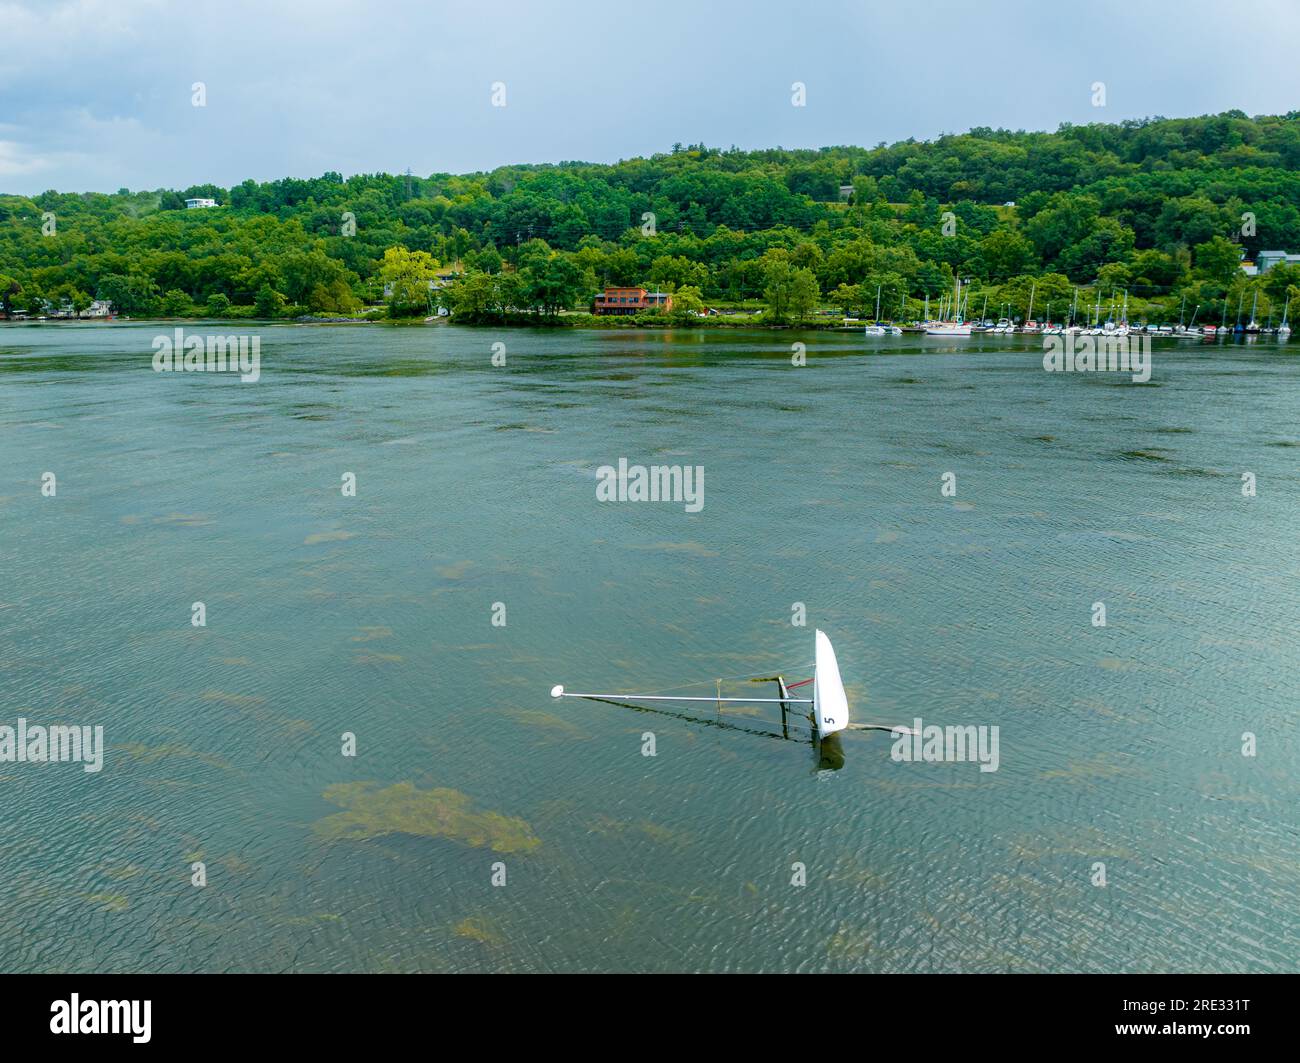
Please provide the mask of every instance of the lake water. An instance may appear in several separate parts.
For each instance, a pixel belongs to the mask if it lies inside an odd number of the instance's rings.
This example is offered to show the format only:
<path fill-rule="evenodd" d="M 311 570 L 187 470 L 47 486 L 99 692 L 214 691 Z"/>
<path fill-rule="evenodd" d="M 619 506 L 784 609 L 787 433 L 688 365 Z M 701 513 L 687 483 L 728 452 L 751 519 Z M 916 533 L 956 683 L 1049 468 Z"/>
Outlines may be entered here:
<path fill-rule="evenodd" d="M 0 763 L 0 970 L 398 971 L 1276 971 L 1300 969 L 1297 693 L 1300 689 L 1300 346 L 1156 343 L 1153 378 L 1042 371 L 1041 344 L 1018 338 L 868 340 L 858 334 L 259 326 L 261 378 L 151 372 L 152 338 L 172 325 L 7 326 L 0 337 L 0 723 L 103 725 L 103 771 L 67 764 Z M 699 721 L 547 695 L 550 688 L 716 693 L 719 676 L 809 676 L 814 626 L 833 638 L 856 721 L 999 727 L 1000 764 L 896 762 L 887 733 L 846 734 L 838 752 L 780 739 L 775 706 L 673 708 Z M 598 467 L 619 462 L 704 467 L 704 504 L 597 501 Z M 722 692 L 772 697 L 774 687 L 729 680 Z M 807 344 L 808 365 L 791 366 L 793 342 Z M 42 497 L 42 473 L 56 473 L 57 495 Z"/>

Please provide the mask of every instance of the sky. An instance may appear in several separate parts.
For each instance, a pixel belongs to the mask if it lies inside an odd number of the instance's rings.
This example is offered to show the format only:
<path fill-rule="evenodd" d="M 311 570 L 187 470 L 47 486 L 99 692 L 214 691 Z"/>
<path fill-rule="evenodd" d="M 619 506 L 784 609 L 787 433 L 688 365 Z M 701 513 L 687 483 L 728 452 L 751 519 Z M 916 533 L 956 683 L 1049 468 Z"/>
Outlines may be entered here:
<path fill-rule="evenodd" d="M 890 143 L 983 126 L 1053 130 L 1060 124 L 1222 112 L 1283 113 L 1300 108 L 1300 0 L 1089 0 L 1068 4 L 1047 0 L 906 0 L 643 0 L 634 4 L 580 0 L 384 0 L 224 0 L 0 0 L 0 193 L 133 190 L 362 172 L 465 173 L 517 162 L 607 161 L 668 151 L 675 142 L 751 148 Z M 204 85 L 205 106 L 193 106 L 197 81 Z M 795 83 L 803 84 L 804 106 L 794 106 Z"/>

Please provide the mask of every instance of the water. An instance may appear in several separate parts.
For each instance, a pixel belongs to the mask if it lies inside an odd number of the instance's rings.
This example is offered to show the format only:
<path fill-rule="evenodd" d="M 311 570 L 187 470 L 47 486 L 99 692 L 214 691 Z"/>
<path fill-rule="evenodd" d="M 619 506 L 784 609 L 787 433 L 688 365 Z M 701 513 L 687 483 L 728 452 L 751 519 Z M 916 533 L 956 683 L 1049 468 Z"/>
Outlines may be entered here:
<path fill-rule="evenodd" d="M 1032 340 L 867 340 L 855 334 L 490 331 L 449 328 L 262 327 L 262 380 L 150 371 L 154 325 L 8 327 L 0 333 L 0 722 L 103 724 L 107 754 L 98 775 L 74 765 L 0 764 L 7 825 L 0 838 L 0 968 L 7 970 L 438 970 L 1296 971 L 1300 947 L 1296 706 L 1300 604 L 1300 361 L 1286 347 L 1157 344 L 1151 384 L 1112 374 L 1044 374 Z M 645 690 L 739 674 L 808 676 L 814 625 L 832 635 L 857 720 L 999 726 L 1000 766 L 895 763 L 888 734 L 846 735 L 839 771 L 807 745 L 584 701 L 551 701 L 548 689 Z M 597 466 L 628 462 L 704 466 L 705 506 L 596 502 Z M 777 731 L 767 711 L 721 717 L 749 731 Z M 808 367 L 790 367 L 794 340 L 808 343 Z M 1258 497 L 1242 497 L 1242 472 L 1256 474 Z M 57 497 L 40 495 L 44 471 L 56 472 Z M 504 369 L 489 363 L 496 340 L 508 346 Z M 940 494 L 943 473 L 956 473 L 957 497 Z M 191 626 L 191 604 L 202 601 L 208 626 Z M 340 493 L 343 473 L 356 473 L 356 498 Z M 1257 735 L 1258 756 L 1241 755 L 1245 731 Z"/>

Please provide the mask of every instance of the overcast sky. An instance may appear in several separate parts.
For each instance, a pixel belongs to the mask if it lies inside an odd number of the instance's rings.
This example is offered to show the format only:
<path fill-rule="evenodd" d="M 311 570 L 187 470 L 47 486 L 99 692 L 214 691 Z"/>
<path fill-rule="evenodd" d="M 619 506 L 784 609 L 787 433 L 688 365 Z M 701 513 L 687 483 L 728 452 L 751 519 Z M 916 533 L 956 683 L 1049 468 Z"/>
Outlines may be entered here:
<path fill-rule="evenodd" d="M 467 172 L 515 162 L 608 161 L 667 150 L 676 142 L 755 148 L 887 143 L 987 125 L 1029 129 L 1154 115 L 1187 116 L 1238 108 L 1248 113 L 1284 113 L 1300 106 L 1300 2 L 1296 0 L 1098 0 L 1067 4 L 1046 0 L 894 0 L 645 0 L 626 4 L 580 0 L 365 0 L 229 0 L 219 3 L 142 0 L 0 0 L 0 192 L 147 189 L 339 172 Z M 806 107 L 791 106 L 794 82 L 806 85 Z M 193 83 L 206 85 L 206 107 L 191 105 Z M 504 83 L 506 107 L 491 105 L 496 82 Z M 1093 106 L 1094 82 L 1105 84 L 1105 107 Z"/>

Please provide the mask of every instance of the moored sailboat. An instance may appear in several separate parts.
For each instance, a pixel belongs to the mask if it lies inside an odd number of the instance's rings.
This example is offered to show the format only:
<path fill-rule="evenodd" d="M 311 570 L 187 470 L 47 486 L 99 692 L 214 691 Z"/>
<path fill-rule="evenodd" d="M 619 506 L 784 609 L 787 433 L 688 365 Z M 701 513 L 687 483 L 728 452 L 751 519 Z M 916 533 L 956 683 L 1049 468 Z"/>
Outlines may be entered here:
<path fill-rule="evenodd" d="M 949 321 L 942 320 L 926 324 L 926 335 L 945 337 L 970 337 L 972 333 L 972 326 L 964 320 L 962 301 L 962 286 L 959 277 L 955 282 L 953 310 L 953 320 Z"/>

